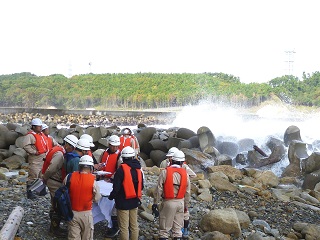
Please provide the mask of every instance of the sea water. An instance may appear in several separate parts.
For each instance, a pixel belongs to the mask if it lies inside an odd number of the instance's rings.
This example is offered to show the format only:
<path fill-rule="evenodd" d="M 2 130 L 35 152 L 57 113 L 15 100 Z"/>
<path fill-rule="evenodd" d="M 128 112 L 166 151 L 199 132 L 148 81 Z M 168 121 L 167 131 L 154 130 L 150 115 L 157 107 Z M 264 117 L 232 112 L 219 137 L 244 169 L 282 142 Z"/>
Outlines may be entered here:
<path fill-rule="evenodd" d="M 241 139 L 250 138 L 254 140 L 257 146 L 261 147 L 265 145 L 270 136 L 283 140 L 284 134 L 287 128 L 293 125 L 299 128 L 302 141 L 306 143 L 310 146 L 307 150 L 309 155 L 314 151 L 318 151 L 316 144 L 316 140 L 320 139 L 320 115 L 319 111 L 314 111 L 306 113 L 295 109 L 292 106 L 283 104 L 267 104 L 263 106 L 252 109 L 237 108 L 221 104 L 207 102 L 203 102 L 196 106 L 187 106 L 178 111 L 175 119 L 169 126 L 183 127 L 192 130 L 196 133 L 200 127 L 205 126 L 209 128 L 217 139 L 222 139 L 226 141 L 232 141 L 236 142 Z M 283 170 L 290 162 L 286 156 L 279 162 L 267 167 L 279 176 Z"/>

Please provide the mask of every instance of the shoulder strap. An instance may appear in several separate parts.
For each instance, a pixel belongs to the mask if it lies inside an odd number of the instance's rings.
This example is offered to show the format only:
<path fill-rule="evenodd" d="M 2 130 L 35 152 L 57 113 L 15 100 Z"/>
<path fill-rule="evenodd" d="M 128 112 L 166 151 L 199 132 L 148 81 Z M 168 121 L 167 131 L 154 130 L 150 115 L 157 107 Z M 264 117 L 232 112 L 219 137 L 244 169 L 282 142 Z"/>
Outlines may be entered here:
<path fill-rule="evenodd" d="M 67 175 L 67 178 L 66 185 L 69 190 L 70 186 L 70 180 L 72 173 L 71 173 Z"/>

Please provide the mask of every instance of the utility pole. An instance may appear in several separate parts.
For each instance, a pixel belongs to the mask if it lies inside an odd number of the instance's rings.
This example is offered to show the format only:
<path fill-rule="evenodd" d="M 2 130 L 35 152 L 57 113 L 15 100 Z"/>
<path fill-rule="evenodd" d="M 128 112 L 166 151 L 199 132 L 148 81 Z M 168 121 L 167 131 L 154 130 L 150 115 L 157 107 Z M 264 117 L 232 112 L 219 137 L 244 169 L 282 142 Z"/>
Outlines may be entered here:
<path fill-rule="evenodd" d="M 288 59 L 284 62 L 286 62 L 288 67 L 287 71 L 287 75 L 293 75 L 293 65 L 294 61 L 293 56 L 296 52 L 293 50 L 288 50 L 290 51 L 285 51 L 287 58 Z"/>
<path fill-rule="evenodd" d="M 89 62 L 89 74 L 93 73 L 92 72 L 91 66 L 92 68 L 92 62 Z"/>

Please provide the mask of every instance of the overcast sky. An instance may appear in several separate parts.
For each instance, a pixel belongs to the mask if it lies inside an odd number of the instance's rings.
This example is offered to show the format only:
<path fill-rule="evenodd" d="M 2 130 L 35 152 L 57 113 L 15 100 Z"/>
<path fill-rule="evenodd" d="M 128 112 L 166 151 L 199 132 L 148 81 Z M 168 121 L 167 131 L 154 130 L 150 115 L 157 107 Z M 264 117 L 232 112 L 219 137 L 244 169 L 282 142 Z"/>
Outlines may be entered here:
<path fill-rule="evenodd" d="M 30 0 L 0 0 L 0 74 L 8 74 L 22 72 L 30 72 L 40 76 L 60 73 L 68 77 L 76 74 L 97 73 L 134 73 L 138 72 L 179 73 L 223 72 L 239 77 L 242 82 L 264 82 L 289 73 L 301 78 L 303 72 L 310 73 L 320 70 L 320 57 L 319 14 L 320 0 L 200 0 L 163 0 L 159 1 L 147 0 L 100 0 L 77 1 L 69 0 L 40 1 Z M 286 51 L 293 52 L 290 59 Z M 294 65 L 289 69 L 289 61 Z"/>

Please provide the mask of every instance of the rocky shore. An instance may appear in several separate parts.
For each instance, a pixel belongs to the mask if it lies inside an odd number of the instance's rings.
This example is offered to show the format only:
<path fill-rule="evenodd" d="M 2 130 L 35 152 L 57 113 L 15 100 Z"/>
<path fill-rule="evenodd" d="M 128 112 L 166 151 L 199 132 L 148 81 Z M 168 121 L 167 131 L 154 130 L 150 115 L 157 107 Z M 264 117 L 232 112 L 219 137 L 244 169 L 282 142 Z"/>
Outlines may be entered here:
<path fill-rule="evenodd" d="M 212 132 L 206 127 L 201 127 L 196 134 L 188 129 L 181 128 L 167 129 L 157 129 L 153 127 L 147 127 L 151 122 L 146 119 L 134 120 L 134 124 L 140 124 L 134 132 L 140 142 L 142 162 L 145 175 L 145 188 L 143 192 L 142 204 L 139 210 L 140 239 L 157 239 L 158 229 L 158 219 L 154 219 L 151 213 L 151 206 L 153 202 L 153 194 L 160 171 L 159 166 L 169 147 L 176 146 L 186 154 L 186 162 L 197 173 L 197 177 L 192 179 L 192 195 L 189 207 L 190 215 L 190 232 L 189 239 L 246 239 L 250 240 L 261 239 L 320 239 L 320 167 L 319 154 L 315 152 L 308 156 L 306 149 L 306 144 L 301 141 L 299 129 L 291 125 L 285 132 L 283 139 L 270 138 L 265 147 L 256 147 L 253 139 L 246 139 L 236 142 L 217 140 Z M 96 123 L 89 117 L 81 117 L 81 121 L 75 122 L 80 117 L 68 116 L 60 120 L 42 115 L 27 115 L 23 123 L 18 121 L 12 115 L 6 116 L 5 124 L 0 124 L 0 228 L 2 228 L 14 208 L 20 205 L 25 211 L 17 233 L 17 239 L 58 239 L 49 235 L 49 210 L 50 202 L 49 195 L 32 200 L 28 200 L 25 193 L 27 172 L 26 154 L 21 146 L 21 139 L 26 134 L 28 126 L 27 122 L 34 116 L 40 117 L 50 126 L 51 134 L 60 144 L 66 134 L 73 134 L 79 137 L 84 133 L 88 133 L 93 137 L 96 148 L 94 154 L 106 148 L 108 137 L 112 134 L 120 134 L 120 127 L 116 125 L 109 126 L 100 125 L 102 120 L 98 119 Z M 280 176 L 263 167 L 277 162 L 285 157 L 289 158 L 289 163 Z M 102 221 L 95 225 L 94 239 L 106 239 L 104 235 L 107 228 L 107 221 Z M 70 128 L 57 129 L 57 125 L 61 122 Z M 84 118 L 91 119 L 87 124 L 79 124 Z M 235 161 L 239 165 L 243 167 L 235 167 Z M 84 127 L 79 125 L 89 125 Z"/>
<path fill-rule="evenodd" d="M 295 194 L 289 187 L 279 186 L 262 190 L 266 186 L 260 188 L 240 187 L 234 182 L 235 189 L 223 190 L 213 186 L 204 180 L 192 180 L 192 197 L 189 208 L 190 214 L 190 234 L 189 239 L 308 239 L 319 239 L 320 227 L 320 204 L 311 203 L 307 199 L 303 200 L 305 207 L 300 206 L 295 199 L 301 197 L 301 190 L 294 188 Z M 24 175 L 19 175 L 15 177 L 0 181 L 0 207 L 1 211 L 0 218 L 1 228 L 13 209 L 17 206 L 21 206 L 25 212 L 17 234 L 18 239 L 41 240 L 57 239 L 49 234 L 49 218 L 48 214 L 50 202 L 49 196 L 40 197 L 33 201 L 26 199 L 25 185 L 16 183 L 23 181 Z M 144 169 L 146 180 L 146 184 L 138 221 L 140 225 L 140 239 L 157 239 L 158 225 L 158 219 L 154 219 L 151 213 L 152 195 L 157 179 L 157 175 L 160 170 L 156 167 Z M 104 235 L 107 228 L 107 222 L 103 221 L 95 224 L 94 240 L 106 239 Z M 208 214 L 215 210 L 217 215 L 222 214 L 222 219 L 211 218 L 207 220 Z M 283 192 L 283 196 L 287 196 L 288 201 L 280 200 L 275 193 L 275 189 Z M 207 197 L 198 195 L 199 191 L 208 193 Z M 204 231 L 205 226 L 209 226 L 212 222 L 211 230 Z M 20 174 L 25 173 L 21 169 Z"/>

